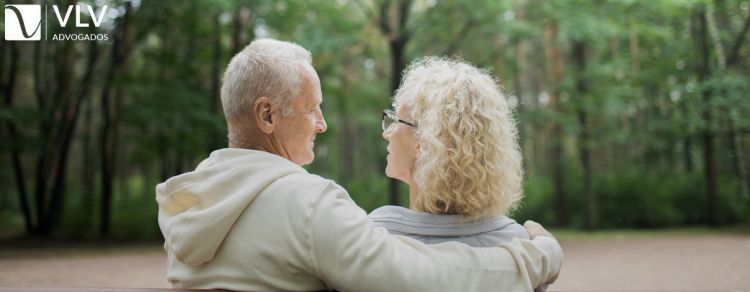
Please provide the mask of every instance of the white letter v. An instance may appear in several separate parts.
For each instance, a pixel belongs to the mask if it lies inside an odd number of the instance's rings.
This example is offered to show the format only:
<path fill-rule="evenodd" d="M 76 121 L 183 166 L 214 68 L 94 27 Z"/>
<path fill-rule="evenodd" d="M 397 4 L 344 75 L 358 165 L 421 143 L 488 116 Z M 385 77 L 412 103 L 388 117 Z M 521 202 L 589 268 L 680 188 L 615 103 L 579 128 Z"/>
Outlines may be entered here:
<path fill-rule="evenodd" d="M 104 16 L 107 9 L 107 5 L 104 5 L 101 10 L 98 19 L 97 18 L 92 7 L 92 6 L 89 5 L 88 8 L 95 27 L 100 27 Z"/>
<path fill-rule="evenodd" d="M 58 9 L 57 5 L 53 5 L 53 8 L 59 22 L 61 26 L 62 27 L 66 26 L 68 20 L 71 12 L 71 6 L 68 6 L 66 13 L 64 18 L 62 18 Z"/>

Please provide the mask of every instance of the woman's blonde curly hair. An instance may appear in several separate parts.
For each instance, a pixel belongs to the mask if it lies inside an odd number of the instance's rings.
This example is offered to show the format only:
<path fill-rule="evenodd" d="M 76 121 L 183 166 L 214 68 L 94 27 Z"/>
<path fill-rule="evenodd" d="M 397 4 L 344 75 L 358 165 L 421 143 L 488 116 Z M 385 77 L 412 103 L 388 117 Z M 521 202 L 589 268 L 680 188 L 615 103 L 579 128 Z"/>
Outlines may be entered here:
<path fill-rule="evenodd" d="M 461 61 L 435 57 L 427 57 L 414 62 L 406 69 L 402 83 L 395 96 L 393 106 L 407 105 L 418 126 L 416 134 L 420 148 L 415 165 L 414 182 L 420 191 L 414 204 L 416 210 L 436 214 L 451 214 L 477 218 L 484 216 L 505 214 L 514 208 L 523 196 L 521 187 L 523 178 L 522 159 L 517 138 L 517 129 L 509 106 L 495 79 L 486 72 Z"/>

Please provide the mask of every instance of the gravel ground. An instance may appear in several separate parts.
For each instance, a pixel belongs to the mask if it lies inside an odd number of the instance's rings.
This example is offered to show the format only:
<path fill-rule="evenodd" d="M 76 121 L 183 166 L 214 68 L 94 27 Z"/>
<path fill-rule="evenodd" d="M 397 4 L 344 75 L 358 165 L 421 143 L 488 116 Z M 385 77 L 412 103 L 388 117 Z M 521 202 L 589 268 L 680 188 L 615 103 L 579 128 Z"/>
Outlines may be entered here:
<path fill-rule="evenodd" d="M 156 245 L 151 247 L 127 248 L 123 251 L 108 250 L 104 252 L 97 251 L 92 254 L 88 254 L 84 251 L 78 250 L 72 252 L 65 250 L 60 254 L 56 255 L 46 251 L 41 253 L 35 250 L 31 251 L 20 251 L 20 255 L 16 254 L 0 258 L 0 286 L 28 286 L 45 287 L 49 286 L 64 287 L 116 287 L 139 288 L 170 288 L 170 284 L 165 280 L 166 266 L 166 256 L 160 246 Z"/>
<path fill-rule="evenodd" d="M 650 236 L 577 236 L 561 239 L 565 254 L 564 267 L 556 283 L 550 286 L 549 291 L 750 291 L 750 235 L 701 234 L 697 235 L 657 235 Z M 136 247 L 108 247 L 103 250 L 90 248 L 50 250 L 29 249 L 15 246 L 0 253 L 0 286 L 117 287 L 140 287 L 165 288 L 170 286 L 164 279 L 165 269 L 165 256 L 160 246 L 156 244 Z"/>
<path fill-rule="evenodd" d="M 674 236 L 664 237 L 629 238 L 623 237 L 570 241 L 562 241 L 565 256 L 562 270 L 558 280 L 549 290 L 571 291 L 750 291 L 750 235 L 708 235 L 692 236 L 684 235 Z"/>

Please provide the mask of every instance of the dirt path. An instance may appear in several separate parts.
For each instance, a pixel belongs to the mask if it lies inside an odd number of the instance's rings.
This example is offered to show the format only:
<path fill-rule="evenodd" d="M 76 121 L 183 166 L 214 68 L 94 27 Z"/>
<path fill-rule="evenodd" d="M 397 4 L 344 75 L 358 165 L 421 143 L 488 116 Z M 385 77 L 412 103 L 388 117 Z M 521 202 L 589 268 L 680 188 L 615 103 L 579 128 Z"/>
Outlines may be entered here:
<path fill-rule="evenodd" d="M 563 269 L 557 282 L 550 290 L 580 291 L 584 290 L 593 291 L 718 291 L 750 291 L 750 236 L 710 235 L 690 236 L 689 235 L 665 237 L 592 239 L 590 240 L 562 241 L 565 257 Z"/>
<path fill-rule="evenodd" d="M 166 265 L 165 254 L 160 246 L 133 249 L 129 248 L 121 252 L 109 251 L 83 255 L 79 252 L 65 252 L 61 255 L 40 254 L 36 252 L 22 251 L 30 254 L 22 256 L 13 255 L 8 257 L 0 258 L 0 286 L 29 286 L 88 287 L 121 287 L 136 288 L 140 287 L 159 288 L 167 288 L 171 287 L 165 279 Z"/>
<path fill-rule="evenodd" d="M 681 235 L 634 237 L 620 236 L 566 239 L 561 239 L 565 253 L 564 268 L 557 282 L 550 287 L 550 291 L 645 291 L 649 290 L 668 291 L 750 291 L 750 236 L 746 235 Z M 25 251 L 11 252 L 7 250 L 0 255 L 0 286 L 53 286 L 76 287 L 145 287 L 162 288 L 170 286 L 164 279 L 165 269 L 164 254 L 159 246 L 134 248 L 112 249 L 94 254 L 82 252 L 64 252 L 60 254 L 47 251 L 42 253 Z"/>

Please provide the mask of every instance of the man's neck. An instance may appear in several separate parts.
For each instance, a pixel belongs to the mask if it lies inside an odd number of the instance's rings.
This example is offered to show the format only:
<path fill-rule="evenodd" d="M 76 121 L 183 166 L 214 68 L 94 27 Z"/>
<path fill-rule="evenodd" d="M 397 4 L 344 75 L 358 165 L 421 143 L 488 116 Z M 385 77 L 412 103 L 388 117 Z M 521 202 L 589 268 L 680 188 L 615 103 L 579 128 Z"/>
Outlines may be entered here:
<path fill-rule="evenodd" d="M 272 137 L 264 137 L 261 139 L 235 139 L 229 143 L 229 148 L 234 148 L 249 149 L 271 153 L 285 158 L 290 160 L 288 153 L 285 152 L 283 147 L 282 147 L 273 141 Z"/>
<path fill-rule="evenodd" d="M 229 149 L 230 148 L 249 149 L 267 152 L 275 154 L 277 154 L 273 149 L 262 144 L 258 143 L 253 143 L 250 141 L 230 141 L 229 145 Z"/>

